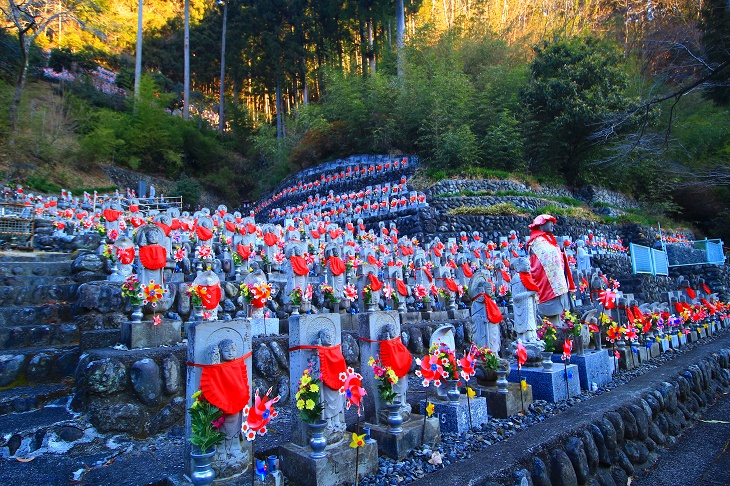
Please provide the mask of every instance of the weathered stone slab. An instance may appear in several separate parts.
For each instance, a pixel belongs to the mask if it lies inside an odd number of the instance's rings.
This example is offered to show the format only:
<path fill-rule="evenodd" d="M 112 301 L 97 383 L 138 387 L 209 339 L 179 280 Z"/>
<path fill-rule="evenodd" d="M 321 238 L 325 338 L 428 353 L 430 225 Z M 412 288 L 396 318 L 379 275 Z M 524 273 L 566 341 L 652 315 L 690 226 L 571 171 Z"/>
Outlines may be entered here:
<path fill-rule="evenodd" d="M 154 325 L 152 321 L 132 322 L 131 321 L 123 322 L 121 328 L 121 337 L 122 343 L 130 349 L 147 348 L 173 345 L 181 341 L 181 326 L 182 322 L 178 320 L 171 320 L 163 318 L 160 324 Z"/>
<path fill-rule="evenodd" d="M 285 477 L 296 478 L 296 484 L 303 486 L 339 485 L 355 483 L 355 471 L 356 455 L 359 451 L 357 476 L 360 480 L 366 476 L 376 474 L 378 467 L 378 447 L 375 442 L 367 443 L 357 449 L 349 447 L 349 444 L 341 443 L 335 447 L 326 449 L 327 456 L 318 460 L 310 458 L 311 449 L 290 442 L 281 445 L 279 449 L 281 460 L 281 469 Z"/>
<path fill-rule="evenodd" d="M 279 334 L 279 318 L 250 318 L 251 324 L 251 336 L 264 336 L 275 335 Z"/>
<path fill-rule="evenodd" d="M 397 434 L 389 433 L 387 425 L 382 425 L 366 423 L 366 426 L 370 428 L 371 432 L 371 437 L 377 441 L 379 455 L 385 455 L 393 459 L 402 460 L 409 454 L 409 452 L 423 444 L 434 445 L 440 441 L 440 432 L 439 421 L 435 416 L 424 420 L 422 415 L 412 414 L 411 419 L 402 424 L 403 432 Z"/>
<path fill-rule="evenodd" d="M 507 386 L 508 393 L 499 393 L 497 386 L 486 386 L 474 385 L 475 390 L 483 397 L 487 399 L 487 409 L 490 416 L 501 418 L 507 418 L 518 413 L 522 410 L 526 410 L 533 402 L 532 386 L 528 384 L 525 390 L 520 394 L 520 383 L 509 383 Z"/>
<path fill-rule="evenodd" d="M 478 427 L 488 421 L 486 397 L 477 397 L 470 399 L 468 404 L 466 395 L 460 395 L 459 402 L 453 402 L 436 399 L 430 401 L 434 406 L 434 416 L 438 417 L 441 432 L 446 433 L 456 433 L 460 434 L 466 431 L 470 430 L 470 412 L 471 414 L 471 427 Z M 420 411 L 422 415 L 425 414 L 426 400 L 420 400 Z"/>

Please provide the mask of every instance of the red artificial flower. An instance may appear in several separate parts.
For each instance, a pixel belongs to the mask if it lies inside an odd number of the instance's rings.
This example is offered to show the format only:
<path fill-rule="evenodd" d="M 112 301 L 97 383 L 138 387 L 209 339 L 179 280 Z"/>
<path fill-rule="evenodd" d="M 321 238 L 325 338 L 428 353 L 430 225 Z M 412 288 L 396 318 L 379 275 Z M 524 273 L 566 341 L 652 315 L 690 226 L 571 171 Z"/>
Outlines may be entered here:
<path fill-rule="evenodd" d="M 475 375 L 474 363 L 475 361 L 470 351 L 459 360 L 459 364 L 461 367 L 461 375 L 465 381 L 469 381 L 470 377 Z"/>

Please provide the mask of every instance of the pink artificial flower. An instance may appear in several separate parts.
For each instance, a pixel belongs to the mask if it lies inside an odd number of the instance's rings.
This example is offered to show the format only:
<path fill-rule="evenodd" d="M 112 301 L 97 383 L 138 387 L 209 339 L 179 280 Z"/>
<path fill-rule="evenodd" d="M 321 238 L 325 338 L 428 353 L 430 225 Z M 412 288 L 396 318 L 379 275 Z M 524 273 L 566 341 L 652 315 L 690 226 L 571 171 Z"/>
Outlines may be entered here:
<path fill-rule="evenodd" d="M 159 315 L 154 315 L 153 320 L 153 325 L 156 325 L 154 326 L 161 324 L 161 316 Z"/>

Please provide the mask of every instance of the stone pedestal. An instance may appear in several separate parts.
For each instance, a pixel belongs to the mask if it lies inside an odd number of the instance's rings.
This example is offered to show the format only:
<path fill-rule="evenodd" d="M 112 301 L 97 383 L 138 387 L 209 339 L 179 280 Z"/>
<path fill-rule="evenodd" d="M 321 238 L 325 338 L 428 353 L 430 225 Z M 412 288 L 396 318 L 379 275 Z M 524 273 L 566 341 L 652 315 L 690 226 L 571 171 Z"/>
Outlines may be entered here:
<path fill-rule="evenodd" d="M 508 394 L 499 393 L 497 386 L 487 386 L 475 385 L 474 388 L 480 396 L 486 398 L 489 415 L 498 418 L 507 418 L 520 412 L 523 408 L 523 403 L 525 411 L 533 402 L 532 386 L 528 384 L 526 390 L 522 391 L 522 398 L 520 395 L 520 383 L 509 383 L 507 387 Z"/>
<path fill-rule="evenodd" d="M 358 330 L 358 314 L 340 314 L 340 318 L 341 326 L 342 330 Z"/>
<path fill-rule="evenodd" d="M 355 483 L 355 468 L 357 449 L 349 447 L 349 442 L 344 442 L 332 448 L 326 448 L 327 456 L 320 459 L 313 459 L 309 457 L 312 449 L 291 443 L 282 444 L 279 449 L 281 470 L 285 477 L 296 479 L 296 484 L 303 486 L 332 486 Z M 359 454 L 358 477 L 361 479 L 366 476 L 376 474 L 378 469 L 378 445 L 373 441 L 359 448 Z"/>
<path fill-rule="evenodd" d="M 459 309 L 455 310 L 451 310 L 447 311 L 447 313 L 449 317 L 449 319 L 468 319 L 470 316 L 470 310 L 468 309 Z"/>
<path fill-rule="evenodd" d="M 676 334 L 672 334 L 671 336 L 670 334 L 670 344 L 671 348 L 675 349 L 679 347 L 679 339 L 677 335 Z"/>
<path fill-rule="evenodd" d="M 636 352 L 635 345 L 632 344 L 630 349 L 628 343 L 623 349 L 615 348 L 619 351 L 620 355 L 618 362 L 619 369 L 630 370 L 636 368 L 639 364 L 638 353 Z"/>
<path fill-rule="evenodd" d="M 279 318 L 250 318 L 251 326 L 251 330 L 252 336 L 260 336 L 279 335 Z"/>
<path fill-rule="evenodd" d="M 378 453 L 399 461 L 403 460 L 407 456 L 409 452 L 423 444 L 427 444 L 432 446 L 438 443 L 440 439 L 440 432 L 439 421 L 435 415 L 425 420 L 425 430 L 424 427 L 424 420 L 422 415 L 412 414 L 411 419 L 402 424 L 403 432 L 396 434 L 388 432 L 388 427 L 384 425 L 366 423 L 365 426 L 371 428 L 371 437 L 377 441 L 378 449 Z"/>
<path fill-rule="evenodd" d="M 436 321 L 440 322 L 441 321 L 445 321 L 449 319 L 448 312 L 446 311 L 432 311 L 430 312 L 422 312 L 421 314 L 422 320 Z"/>
<path fill-rule="evenodd" d="M 652 343 L 647 343 L 650 345 L 645 345 L 645 347 L 648 351 L 648 359 L 658 357 L 661 353 L 660 344 L 655 340 L 654 340 L 650 342 Z"/>
<path fill-rule="evenodd" d="M 422 312 L 406 312 L 404 313 L 400 313 L 400 317 L 401 325 L 406 324 L 414 324 L 418 323 L 422 321 Z"/>
<path fill-rule="evenodd" d="M 599 387 L 611 381 L 614 365 L 607 349 L 599 351 L 587 351 L 582 355 L 571 355 L 570 365 L 577 365 L 580 384 L 581 389 L 587 390 L 591 390 L 594 383 Z M 561 368 L 560 364 L 556 364 L 553 368 Z"/>
<path fill-rule="evenodd" d="M 687 335 L 683 333 L 680 333 L 678 336 L 680 346 L 685 346 L 687 343 Z"/>
<path fill-rule="evenodd" d="M 252 388 L 252 370 L 250 321 L 246 319 L 235 319 L 228 321 L 202 321 L 188 322 L 186 327 L 188 339 L 187 358 L 189 362 L 199 364 L 210 364 L 212 348 L 219 345 L 223 340 L 232 340 L 236 347 L 238 357 L 248 355 L 245 362 L 248 373 L 248 385 L 252 398 L 255 392 Z M 215 457 L 213 464 L 217 480 L 239 476 L 251 466 L 252 441 L 240 440 L 242 413 L 238 414 L 226 416 L 226 421 L 230 421 L 238 436 L 218 445 L 218 453 Z M 200 387 L 201 367 L 188 366 L 186 382 L 186 409 L 190 407 L 194 400 L 192 396 Z M 185 413 L 185 474 L 189 478 L 194 465 L 190 457 L 191 444 L 187 439 L 191 432 L 190 414 Z M 221 430 L 228 426 L 224 424 Z"/>
<path fill-rule="evenodd" d="M 698 330 L 698 334 L 700 339 L 707 337 L 707 333 L 705 329 L 703 327 L 699 327 Z"/>
<path fill-rule="evenodd" d="M 460 395 L 459 401 L 455 402 L 445 401 L 437 399 L 431 399 L 430 402 L 434 404 L 434 416 L 439 418 L 441 432 L 446 433 L 456 433 L 460 434 L 470 429 L 469 411 L 471 411 L 471 427 L 477 427 L 488 421 L 486 398 L 482 397 L 471 398 L 468 404 L 466 395 Z M 420 410 L 421 414 L 425 414 L 426 400 L 420 400 Z"/>
<path fill-rule="evenodd" d="M 691 330 L 691 332 L 687 335 L 688 337 L 689 342 L 695 342 L 699 339 L 699 335 L 697 331 L 695 330 Z"/>
<path fill-rule="evenodd" d="M 123 322 L 121 326 L 121 336 L 122 344 L 126 345 L 128 349 L 145 348 L 174 345 L 181 341 L 181 321 L 175 320 L 162 319 L 160 324 L 154 325 L 152 321 L 132 322 L 131 321 Z"/>
<path fill-rule="evenodd" d="M 667 352 L 671 347 L 670 339 L 669 335 L 666 335 L 662 336 L 659 342 L 661 352 Z"/>
<path fill-rule="evenodd" d="M 567 399 L 565 371 L 564 366 L 560 364 L 554 364 L 551 370 L 546 371 L 543 369 L 527 368 L 523 367 L 521 371 L 521 376 L 532 388 L 533 398 L 537 400 L 545 400 L 549 402 L 555 402 Z M 571 364 L 567 366 L 568 378 L 568 387 L 571 397 L 578 396 L 581 392 L 579 375 L 577 366 Z M 519 382 L 517 366 L 513 364 L 507 380 L 514 382 Z"/>

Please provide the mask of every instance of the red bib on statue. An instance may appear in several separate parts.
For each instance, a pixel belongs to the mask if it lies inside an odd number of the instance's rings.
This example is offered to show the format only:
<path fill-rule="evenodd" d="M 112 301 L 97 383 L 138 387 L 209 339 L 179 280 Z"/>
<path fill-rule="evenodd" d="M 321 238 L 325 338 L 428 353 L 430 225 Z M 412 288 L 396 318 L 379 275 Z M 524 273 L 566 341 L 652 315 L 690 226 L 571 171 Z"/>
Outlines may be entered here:
<path fill-rule="evenodd" d="M 119 262 L 126 265 L 131 264 L 134 260 L 135 253 L 134 251 L 134 247 L 124 248 L 116 248 L 116 255 Z"/>
<path fill-rule="evenodd" d="M 219 364 L 207 365 L 195 365 L 202 368 L 200 383 L 200 388 L 203 395 L 209 402 L 220 409 L 226 414 L 234 414 L 240 412 L 249 403 L 250 397 L 247 370 L 244 356 L 235 360 Z"/>
<path fill-rule="evenodd" d="M 391 340 L 380 342 L 380 354 L 381 360 L 384 366 L 392 368 L 398 378 L 403 378 L 409 373 L 413 359 L 411 354 L 402 342 L 400 336 Z"/>
<path fill-rule="evenodd" d="M 109 222 L 115 222 L 119 217 L 122 213 L 123 212 L 111 209 L 104 209 L 103 214 L 104 218 Z"/>
<path fill-rule="evenodd" d="M 144 268 L 151 270 L 157 270 L 165 267 L 167 257 L 166 250 L 162 245 L 148 245 L 139 247 L 139 254 L 140 262 Z"/>
<path fill-rule="evenodd" d="M 320 376 L 323 383 L 333 390 L 339 390 L 342 385 L 339 374 L 347 371 L 347 365 L 341 351 L 341 345 L 330 347 L 317 347 L 320 363 Z"/>
<path fill-rule="evenodd" d="M 205 241 L 209 240 L 213 237 L 213 233 L 210 229 L 200 226 L 196 226 L 195 230 L 197 235 L 200 240 Z"/>
<path fill-rule="evenodd" d="M 334 256 L 329 258 L 328 263 L 330 270 L 334 276 L 338 276 L 344 273 L 346 268 L 344 263 L 342 259 Z"/>
<path fill-rule="evenodd" d="M 220 301 L 221 297 L 221 288 L 219 283 L 214 285 L 208 286 L 203 286 L 207 291 L 201 295 L 202 306 L 207 310 L 211 310 L 215 309 L 218 305 Z"/>
<path fill-rule="evenodd" d="M 309 274 L 309 269 L 307 265 L 306 261 L 302 256 L 293 255 L 290 259 L 291 266 L 294 273 L 299 276 L 304 276 Z"/>

